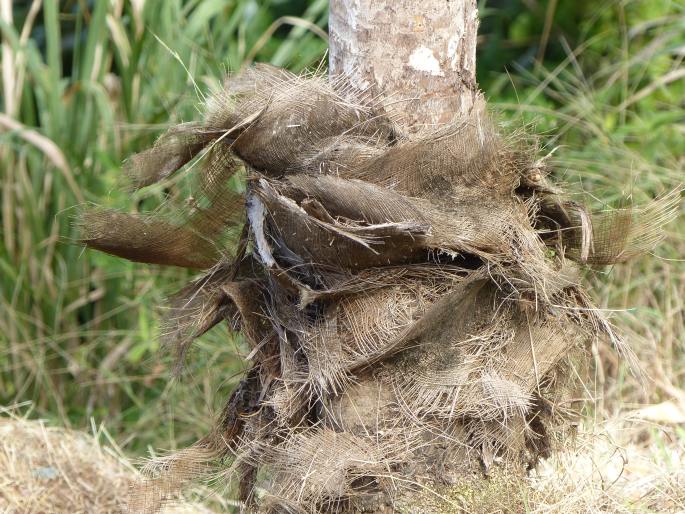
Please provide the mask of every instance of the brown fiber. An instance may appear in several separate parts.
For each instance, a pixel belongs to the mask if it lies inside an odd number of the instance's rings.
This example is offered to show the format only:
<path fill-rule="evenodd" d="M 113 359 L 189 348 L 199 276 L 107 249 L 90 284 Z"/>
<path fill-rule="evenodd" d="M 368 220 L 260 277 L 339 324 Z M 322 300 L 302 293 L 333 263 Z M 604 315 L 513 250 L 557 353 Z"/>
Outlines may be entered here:
<path fill-rule="evenodd" d="M 136 261 L 203 269 L 205 273 L 173 297 L 165 321 L 165 340 L 183 360 L 192 341 L 223 319 L 244 333 L 250 346 L 251 369 L 229 401 L 214 431 L 196 445 L 155 464 L 153 476 L 138 498 L 152 510 L 189 481 L 222 469 L 237 480 L 237 492 L 246 506 L 268 512 L 391 511 L 393 503 L 423 486 L 425 476 L 448 481 L 490 473 L 496 465 L 522 473 L 562 443 L 578 409 L 579 383 L 590 346 L 598 338 L 607 338 L 623 356 L 631 354 L 580 286 L 582 266 L 616 264 L 652 249 L 675 214 L 681 193 L 670 193 L 646 206 L 595 213 L 568 199 L 548 181 L 548 168 L 536 156 L 534 141 L 522 135 L 503 135 L 491 117 L 477 111 L 448 126 L 417 134 L 404 134 L 369 93 L 321 76 L 300 76 L 262 65 L 229 79 L 207 104 L 204 120 L 169 130 L 150 150 L 132 157 L 125 167 L 136 188 L 167 179 L 177 172 L 188 174 L 197 183 L 193 197 L 145 215 L 95 210 L 84 214 L 83 241 L 87 246 Z"/>

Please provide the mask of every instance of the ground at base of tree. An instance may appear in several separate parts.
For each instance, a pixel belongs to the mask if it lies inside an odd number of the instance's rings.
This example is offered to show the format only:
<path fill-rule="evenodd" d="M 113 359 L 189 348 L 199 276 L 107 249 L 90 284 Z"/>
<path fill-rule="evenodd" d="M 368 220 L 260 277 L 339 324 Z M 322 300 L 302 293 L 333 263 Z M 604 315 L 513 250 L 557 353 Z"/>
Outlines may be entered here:
<path fill-rule="evenodd" d="M 660 404 L 649 406 L 600 423 L 594 427 L 588 426 L 581 430 L 571 448 L 541 462 L 528 478 L 521 480 L 512 480 L 511 475 L 493 473 L 491 480 L 479 481 L 474 488 L 468 482 L 437 491 L 444 499 L 427 492 L 423 498 L 434 507 L 428 511 L 443 514 L 454 512 L 485 513 L 555 513 L 573 514 L 606 512 L 611 513 L 685 513 L 685 408 L 667 400 Z M 425 508 L 408 512 L 427 512 Z"/>
<path fill-rule="evenodd" d="M 127 512 L 126 505 L 132 487 L 141 480 L 141 476 L 134 465 L 111 444 L 101 441 L 107 437 L 103 432 L 98 432 L 98 438 L 86 433 L 51 426 L 40 421 L 30 421 L 14 417 L 0 417 L 0 513 L 7 514 L 67 514 L 95 513 L 99 514 Z M 160 514 L 212 514 L 212 511 L 199 504 L 180 501 L 162 510 Z"/>
<path fill-rule="evenodd" d="M 404 506 L 405 512 L 470 512 L 475 514 L 498 512 L 562 513 L 567 514 L 597 512 L 624 513 L 683 513 L 685 507 L 685 409 L 671 402 L 664 402 L 604 422 L 594 428 L 581 431 L 572 448 L 544 462 L 524 481 L 513 482 L 500 479 L 495 471 L 490 481 L 480 481 L 477 487 L 461 484 L 425 490 L 421 507 Z M 4 513 L 42 512 L 47 513 L 118 512 L 125 507 L 131 485 L 139 482 L 140 476 L 131 462 L 110 444 L 91 435 L 13 417 L 0 418 L 0 511 Z M 165 508 L 164 514 L 231 512 L 236 509 L 228 504 L 213 510 L 196 503 L 178 502 Z"/>

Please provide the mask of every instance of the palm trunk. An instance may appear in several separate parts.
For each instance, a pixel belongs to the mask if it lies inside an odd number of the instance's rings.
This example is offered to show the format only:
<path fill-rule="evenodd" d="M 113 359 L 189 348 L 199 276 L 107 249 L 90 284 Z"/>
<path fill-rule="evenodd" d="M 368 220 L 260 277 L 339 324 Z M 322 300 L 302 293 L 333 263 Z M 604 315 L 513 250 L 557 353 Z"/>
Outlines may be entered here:
<path fill-rule="evenodd" d="M 386 102 L 393 104 L 393 111 L 401 110 L 406 116 L 402 123 L 407 127 L 448 122 L 455 116 L 466 113 L 482 100 L 476 84 L 476 51 L 478 16 L 476 0 L 426 0 L 419 2 L 412 0 L 331 0 L 329 26 L 330 35 L 329 62 L 331 76 L 345 75 L 359 88 L 373 87 L 378 89 Z"/>
<path fill-rule="evenodd" d="M 676 215 L 677 197 L 670 195 L 640 212 L 650 219 L 644 222 L 630 209 L 598 215 L 595 225 L 584 207 L 563 197 L 545 179 L 546 167 L 520 139 L 502 136 L 486 114 L 475 80 L 475 51 L 478 20 L 475 0 L 398 0 L 331 0 L 331 81 L 260 66 L 228 81 L 209 103 L 204 121 L 171 128 L 151 149 L 130 158 L 128 172 L 140 188 L 165 179 L 196 158 L 205 157 L 195 173 L 197 195 L 168 215 L 138 216 L 99 210 L 85 213 L 83 240 L 88 246 L 140 262 L 210 270 L 175 296 L 165 332 L 182 359 L 193 340 L 224 319 L 240 327 L 251 348 L 252 368 L 230 398 L 215 430 L 198 444 L 160 463 L 164 473 L 150 485 L 159 498 L 205 471 L 203 461 L 232 457 L 239 473 L 241 499 L 268 512 L 436 512 L 460 510 L 445 495 L 467 500 L 470 511 L 523 510 L 512 495 L 521 485 L 511 480 L 548 454 L 567 434 L 589 341 L 600 336 L 621 343 L 579 285 L 579 265 L 619 263 L 654 246 L 663 224 Z M 230 184 L 245 168 L 248 172 L 244 199 Z M 505 482 L 481 480 L 502 470 L 507 473 Z M 232 240 L 243 221 L 247 213 L 239 244 Z M 458 489 L 442 491 L 445 482 L 458 482 Z"/>

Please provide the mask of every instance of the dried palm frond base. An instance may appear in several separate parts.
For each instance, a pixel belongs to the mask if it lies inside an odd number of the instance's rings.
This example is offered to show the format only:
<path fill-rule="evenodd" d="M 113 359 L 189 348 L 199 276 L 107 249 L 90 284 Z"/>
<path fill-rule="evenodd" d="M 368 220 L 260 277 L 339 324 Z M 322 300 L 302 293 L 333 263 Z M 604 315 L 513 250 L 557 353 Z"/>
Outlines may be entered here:
<path fill-rule="evenodd" d="M 97 440 L 84 433 L 48 426 L 41 422 L 9 417 L 0 420 L 0 512 L 9 513 L 79 514 L 84 513 L 119 513 L 126 510 L 130 488 L 141 485 L 143 477 L 124 457 L 108 446 L 101 446 Z M 210 510 L 197 503 L 187 502 L 177 498 L 175 502 L 162 510 L 162 514 L 212 514 Z"/>
<path fill-rule="evenodd" d="M 253 366 L 228 403 L 215 431 L 197 444 L 150 467 L 154 477 L 139 499 L 152 510 L 185 481 L 224 467 L 235 473 L 244 505 L 272 512 L 383 511 L 420 489 L 422 476 L 438 481 L 492 473 L 496 464 L 515 474 L 525 473 L 563 441 L 581 396 L 577 391 L 591 343 L 604 339 L 626 355 L 630 354 L 580 286 L 581 267 L 619 263 L 654 247 L 677 210 L 680 193 L 669 193 L 643 208 L 629 208 L 593 214 L 548 183 L 546 163 L 537 157 L 535 143 L 523 133 L 503 135 L 487 114 L 477 111 L 429 132 L 405 134 L 369 92 L 316 76 L 296 76 L 275 68 L 257 67 L 231 79 L 207 102 L 205 120 L 172 128 L 149 150 L 130 158 L 125 169 L 136 187 L 168 180 L 182 168 L 191 182 L 189 195 L 148 216 L 99 210 L 83 213 L 83 242 L 90 247 L 141 262 L 205 269 L 206 273 L 172 298 L 166 329 L 167 341 L 183 359 L 193 339 L 224 319 L 243 332 L 250 344 Z"/>

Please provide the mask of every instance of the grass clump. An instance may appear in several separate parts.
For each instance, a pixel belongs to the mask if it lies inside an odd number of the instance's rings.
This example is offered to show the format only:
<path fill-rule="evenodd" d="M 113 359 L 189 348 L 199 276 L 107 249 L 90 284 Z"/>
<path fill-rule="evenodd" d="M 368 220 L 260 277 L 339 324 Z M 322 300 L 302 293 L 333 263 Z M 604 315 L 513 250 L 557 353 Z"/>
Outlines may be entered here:
<path fill-rule="evenodd" d="M 67 244 L 78 236 L 73 225 L 75 205 L 105 198 L 107 205 L 132 212 L 155 208 L 167 193 L 161 189 L 130 196 L 116 188 L 123 158 L 150 143 L 166 125 L 192 116 L 197 102 L 218 83 L 226 69 L 236 69 L 252 59 L 270 60 L 300 69 L 321 57 L 326 45 L 319 32 L 327 17 L 327 2 L 319 1 L 285 12 L 279 2 L 238 2 L 230 5 L 223 1 L 101 2 L 29 2 L 26 9 L 10 2 L 1 23 L 4 74 L 0 120 L 0 188 L 2 195 L 0 258 L 0 403 L 9 405 L 30 400 L 34 415 L 56 418 L 65 426 L 86 426 L 90 418 L 105 420 L 112 432 L 130 438 L 123 443 L 134 451 L 143 452 L 148 445 L 174 447 L 178 439 L 190 442 L 207 427 L 206 405 L 212 406 L 215 391 L 233 386 L 232 376 L 241 369 L 240 343 L 220 334 L 205 339 L 199 347 L 200 361 L 188 371 L 188 388 L 178 395 L 169 382 L 169 362 L 158 356 L 158 312 L 153 308 L 172 292 L 167 284 L 177 283 L 181 272 L 146 269 Z M 276 31 L 271 24 L 281 15 L 297 15 L 280 20 Z M 201 368 L 221 370 L 198 373 Z"/>

